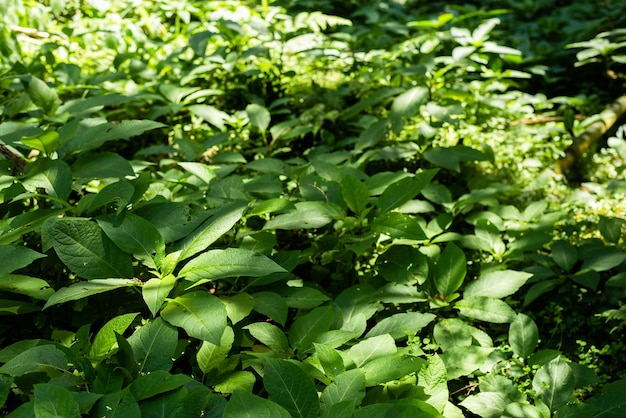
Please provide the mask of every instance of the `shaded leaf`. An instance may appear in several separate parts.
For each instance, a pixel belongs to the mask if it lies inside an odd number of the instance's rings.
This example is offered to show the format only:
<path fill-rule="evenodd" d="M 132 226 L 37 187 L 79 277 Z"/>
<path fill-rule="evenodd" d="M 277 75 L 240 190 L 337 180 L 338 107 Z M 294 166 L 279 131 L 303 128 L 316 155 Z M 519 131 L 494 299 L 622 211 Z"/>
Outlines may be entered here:
<path fill-rule="evenodd" d="M 277 403 L 285 408 L 290 413 L 293 418 L 317 418 L 319 410 L 319 399 L 312 379 L 301 369 L 296 365 L 285 360 L 281 360 L 272 358 L 268 358 L 266 362 L 265 371 L 263 382 L 265 388 L 269 394 L 269 399 Z"/>

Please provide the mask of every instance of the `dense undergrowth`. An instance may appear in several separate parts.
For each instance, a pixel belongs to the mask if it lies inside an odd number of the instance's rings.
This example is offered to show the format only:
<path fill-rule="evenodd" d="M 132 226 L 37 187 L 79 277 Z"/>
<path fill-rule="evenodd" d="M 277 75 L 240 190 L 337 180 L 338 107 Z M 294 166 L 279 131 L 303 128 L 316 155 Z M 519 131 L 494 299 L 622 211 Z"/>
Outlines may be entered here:
<path fill-rule="evenodd" d="M 624 245 L 626 132 L 615 128 L 565 176 L 553 169 L 567 146 L 624 87 L 626 22 L 616 2 L 502 1 L 483 2 L 359 1 L 73 1 L 0 0 L 0 176 L 0 412 L 15 417 L 87 416 L 102 417 L 468 417 L 619 417 L 626 406 L 626 346 L 623 340 L 626 254 Z"/>

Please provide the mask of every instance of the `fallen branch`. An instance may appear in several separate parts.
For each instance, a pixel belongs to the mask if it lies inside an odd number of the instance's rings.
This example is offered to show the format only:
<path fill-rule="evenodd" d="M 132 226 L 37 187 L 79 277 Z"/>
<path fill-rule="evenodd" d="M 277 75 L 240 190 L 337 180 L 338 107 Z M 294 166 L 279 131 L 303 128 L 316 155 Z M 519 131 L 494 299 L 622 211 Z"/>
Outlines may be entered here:
<path fill-rule="evenodd" d="M 556 163 L 555 171 L 560 174 L 565 172 L 572 167 L 576 160 L 583 156 L 600 137 L 609 130 L 612 126 L 626 111 L 626 94 L 617 99 L 607 108 L 599 114 L 599 121 L 593 123 L 588 126 L 583 134 L 575 138 L 573 142 L 565 151 L 565 156 L 559 159 Z"/>

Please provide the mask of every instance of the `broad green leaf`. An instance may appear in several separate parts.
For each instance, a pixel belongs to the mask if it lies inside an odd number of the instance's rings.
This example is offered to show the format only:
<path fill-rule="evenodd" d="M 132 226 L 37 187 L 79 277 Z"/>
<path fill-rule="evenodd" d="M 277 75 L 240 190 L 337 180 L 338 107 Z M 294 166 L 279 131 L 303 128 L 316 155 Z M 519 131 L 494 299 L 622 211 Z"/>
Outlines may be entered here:
<path fill-rule="evenodd" d="M 532 231 L 527 233 L 521 237 L 517 238 L 509 245 L 507 253 L 521 252 L 528 251 L 535 251 L 540 249 L 546 244 L 552 241 L 552 235 L 549 234 L 542 231 Z"/>
<path fill-rule="evenodd" d="M 312 379 L 298 366 L 288 361 L 271 358 L 267 358 L 263 380 L 263 384 L 269 395 L 270 400 L 277 403 L 282 406 L 290 413 L 293 418 L 314 418 L 318 417 L 319 407 L 319 399 Z"/>
<path fill-rule="evenodd" d="M 567 241 L 560 240 L 553 243 L 552 248 L 552 257 L 556 264 L 560 267 L 567 272 L 571 271 L 578 259 L 578 252 L 576 248 L 572 244 Z"/>
<path fill-rule="evenodd" d="M 220 393 L 229 394 L 239 391 L 244 391 L 252 394 L 252 392 L 257 380 L 256 375 L 248 371 L 237 371 L 230 374 L 218 384 L 214 386 L 215 391 Z"/>
<path fill-rule="evenodd" d="M 246 111 L 251 125 L 262 133 L 264 134 L 269 126 L 271 119 L 270 113 L 266 107 L 256 104 L 252 103 L 246 107 Z"/>
<path fill-rule="evenodd" d="M 449 394 L 447 383 L 447 372 L 444 364 L 440 357 L 436 354 L 434 354 L 427 358 L 427 365 L 419 370 L 418 375 L 418 386 L 423 389 L 424 393 L 430 397 L 427 400 L 429 404 L 436 408 L 439 412 L 443 412 L 444 409 L 448 400 Z"/>
<path fill-rule="evenodd" d="M 0 369 L 0 373 L 12 376 L 21 376 L 27 373 L 38 372 L 42 372 L 56 375 L 61 370 L 66 370 L 68 362 L 64 353 L 56 348 L 52 345 L 43 345 L 30 348 L 10 359 Z"/>
<path fill-rule="evenodd" d="M 126 379 L 130 378 L 135 379 L 139 374 L 139 370 L 138 363 L 133 350 L 127 339 L 119 333 L 114 332 L 115 339 L 118 347 L 117 351 L 114 356 L 117 364 L 123 372 Z"/>
<path fill-rule="evenodd" d="M 25 173 L 26 177 L 22 182 L 27 191 L 36 192 L 40 188 L 44 189 L 48 195 L 58 198 L 62 200 L 67 200 L 70 194 L 72 186 L 72 176 L 70 168 L 64 161 L 57 159 L 42 158 L 29 165 Z"/>
<path fill-rule="evenodd" d="M 345 175 L 341 185 L 342 196 L 348 207 L 352 211 L 358 216 L 362 215 L 366 209 L 369 198 L 369 190 L 365 184 L 351 175 Z"/>
<path fill-rule="evenodd" d="M 260 215 L 273 213 L 281 211 L 288 211 L 295 210 L 295 205 L 289 200 L 285 198 L 273 198 L 262 201 L 251 209 L 249 212 L 250 215 Z"/>
<path fill-rule="evenodd" d="M 117 154 L 109 152 L 101 152 L 97 153 L 89 153 L 80 157 L 72 164 L 71 168 L 73 177 L 90 179 L 111 178 L 123 178 L 127 176 L 134 176 L 135 173 L 129 161 Z"/>
<path fill-rule="evenodd" d="M 225 128 L 225 122 L 230 122 L 230 116 L 226 113 L 212 106 L 208 105 L 191 105 L 186 108 L 193 114 L 203 119 L 214 126 L 223 131 Z"/>
<path fill-rule="evenodd" d="M 222 207 L 218 210 L 198 228 L 184 239 L 176 246 L 176 250 L 180 251 L 179 262 L 199 253 L 207 248 L 223 235 L 233 228 L 233 227 L 241 218 L 247 206 L 247 202 L 237 202 Z"/>
<path fill-rule="evenodd" d="M 352 360 L 357 368 L 358 368 L 371 361 L 378 358 L 395 354 L 397 350 L 394 339 L 388 334 L 385 334 L 377 336 L 363 339 L 349 349 L 347 353 L 348 357 Z"/>
<path fill-rule="evenodd" d="M 574 376 L 570 367 L 565 360 L 559 357 L 540 367 L 534 377 L 532 383 L 532 388 L 540 397 L 541 401 L 547 405 L 549 409 L 553 412 L 570 401 L 572 400 L 574 387 Z"/>
<path fill-rule="evenodd" d="M 477 415 L 484 418 L 500 418 L 509 401 L 505 394 L 494 392 L 481 392 L 474 395 L 470 395 L 461 402 L 460 405 Z"/>
<path fill-rule="evenodd" d="M 353 418 L 378 418 L 382 417 L 405 418 L 440 418 L 443 416 L 430 405 L 424 401 L 416 399 L 400 399 L 393 402 L 385 403 L 378 403 L 359 408 L 354 413 Z"/>
<path fill-rule="evenodd" d="M 116 342 L 115 333 L 122 334 L 131 324 L 138 314 L 136 313 L 130 313 L 115 317 L 103 325 L 95 336 L 88 354 L 89 358 L 93 361 L 98 361 L 107 358 L 112 350 L 116 347 Z"/>
<path fill-rule="evenodd" d="M 146 204 L 138 208 L 134 213 L 147 220 L 154 225 L 163 238 L 166 244 L 188 236 L 197 228 L 202 231 L 204 228 L 197 227 L 213 213 L 205 210 L 193 210 L 189 204 L 180 202 L 159 202 Z"/>
<path fill-rule="evenodd" d="M 29 296 L 36 299 L 47 300 L 54 294 L 54 290 L 50 286 L 45 280 L 40 279 L 28 276 L 13 274 L 0 275 L 0 290 Z M 3 258 L 8 265 L 11 261 L 10 259 Z"/>
<path fill-rule="evenodd" d="M 475 296 L 471 297 L 465 298 L 455 304 L 455 308 L 459 309 L 461 315 L 470 318 L 483 321 L 495 323 L 511 323 L 516 317 L 516 315 L 512 308 L 505 302 L 498 299 L 485 296 Z"/>
<path fill-rule="evenodd" d="M 102 119 L 86 119 L 81 121 L 81 124 L 77 134 L 64 144 L 60 151 L 64 154 L 68 154 L 77 151 L 83 152 L 97 148 L 106 142 L 112 140 L 127 139 L 134 136 L 140 135 L 147 131 L 165 127 L 164 124 L 150 120 L 123 120 L 119 123 L 103 122 Z"/>
<path fill-rule="evenodd" d="M 412 216 L 396 212 L 388 212 L 374 218 L 372 222 L 372 230 L 380 234 L 383 234 L 396 239 L 406 239 L 420 241 L 428 240 L 428 238 L 422 229 L 418 220 Z"/>
<path fill-rule="evenodd" d="M 100 417 L 98 418 L 137 418 L 141 417 L 141 411 L 137 402 L 128 387 L 123 390 L 108 394 L 101 398 L 97 403 L 89 415 Z"/>
<path fill-rule="evenodd" d="M 366 386 L 365 381 L 365 376 L 362 370 L 358 369 L 353 369 L 337 375 L 333 382 L 324 389 L 320 398 L 320 402 L 322 410 L 328 409 L 333 405 L 341 402 L 348 401 L 352 402 L 355 406 L 359 406 L 365 395 Z"/>
<path fill-rule="evenodd" d="M 365 338 L 373 337 L 388 334 L 395 339 L 401 339 L 410 336 L 414 336 L 423 328 L 435 319 L 435 315 L 430 313 L 410 312 L 403 313 L 395 314 L 380 321 L 366 334 Z"/>
<path fill-rule="evenodd" d="M 21 143 L 33 149 L 37 150 L 41 152 L 45 155 L 49 155 L 55 151 L 58 145 L 59 141 L 59 133 L 55 131 L 49 130 L 33 136 L 22 137 L 20 140 Z"/>
<path fill-rule="evenodd" d="M 390 112 L 390 118 L 393 130 L 398 134 L 404 125 L 403 117 L 411 117 L 417 114 L 421 105 L 427 100 L 429 92 L 426 87 L 418 86 L 419 87 L 414 87 L 406 91 L 395 98 L 392 104 Z"/>
<path fill-rule="evenodd" d="M 448 380 L 456 379 L 462 376 L 466 376 L 478 370 L 487 360 L 490 353 L 495 349 L 484 347 L 470 346 L 462 347 L 458 346 L 449 349 L 440 356 L 446 367 L 448 376 Z"/>
<path fill-rule="evenodd" d="M 539 341 L 538 327 L 532 319 L 526 315 L 518 312 L 516 319 L 511 324 L 509 330 L 509 343 L 513 350 L 513 352 L 523 358 L 528 358 L 533 353 L 537 346 Z"/>
<path fill-rule="evenodd" d="M 331 204 L 321 201 L 307 201 L 305 202 L 299 202 L 295 204 L 296 210 L 283 214 L 278 215 L 266 222 L 263 229 L 281 229 L 290 230 L 299 229 L 320 228 L 331 223 L 335 218 L 345 216 Z"/>
<path fill-rule="evenodd" d="M 623 227 L 625 223 L 623 219 L 617 218 L 612 218 L 601 216 L 598 224 L 598 228 L 604 239 L 610 243 L 614 244 L 618 244 L 622 234 Z"/>
<path fill-rule="evenodd" d="M 343 401 L 332 405 L 328 408 L 323 410 L 321 418 L 352 418 L 355 411 L 354 402 L 350 401 Z"/>
<path fill-rule="evenodd" d="M 68 218 L 50 218 L 42 226 L 42 239 L 50 241 L 56 253 L 66 266 L 80 276 L 89 279 L 117 277 L 125 278 L 132 277 L 133 271 L 130 255 L 121 251 L 103 232 L 97 224 L 85 218 Z"/>
<path fill-rule="evenodd" d="M 103 188 L 96 194 L 87 195 L 81 199 L 78 205 L 79 211 L 82 213 L 92 213 L 103 207 L 112 206 L 116 208 L 116 213 L 119 215 L 128 205 L 136 192 L 134 187 L 130 181 L 126 180 L 122 180 L 109 184 Z"/>
<path fill-rule="evenodd" d="M 390 97 L 400 93 L 405 90 L 401 88 L 383 87 L 371 93 L 368 97 L 359 101 L 355 104 L 351 106 L 341 113 L 341 119 L 348 120 L 354 118 L 358 114 L 364 110 L 379 103 L 380 102 Z"/>
<path fill-rule="evenodd" d="M 423 155 L 426 160 L 440 167 L 442 167 L 452 171 L 459 172 L 461 168 L 460 165 L 461 160 L 458 154 L 454 152 L 454 148 L 440 147 L 435 147 L 429 149 L 425 151 Z"/>
<path fill-rule="evenodd" d="M 380 357 L 366 363 L 361 368 L 365 374 L 366 380 L 366 386 L 370 387 L 396 380 L 408 375 L 419 371 L 426 363 L 425 359 L 411 356 L 395 355 Z"/>
<path fill-rule="evenodd" d="M 387 136 L 389 129 L 389 120 L 383 119 L 372 124 L 360 134 L 356 141 L 355 146 L 355 151 L 362 151 L 367 148 L 371 147 L 377 144 Z"/>
<path fill-rule="evenodd" d="M 496 226 L 486 219 L 479 219 L 476 224 L 475 229 L 475 233 L 478 238 L 484 242 L 487 247 L 487 250 L 493 254 L 498 255 L 502 255 L 506 249 L 505 245 L 500 235 L 500 232 Z"/>
<path fill-rule="evenodd" d="M 550 280 L 544 280 L 536 283 L 531 286 L 526 293 L 524 300 L 524 306 L 528 305 L 541 296 L 546 293 L 554 289 L 562 283 L 559 279 L 552 279 Z"/>
<path fill-rule="evenodd" d="M 214 167 L 209 166 L 205 164 L 196 162 L 181 162 L 177 164 L 190 173 L 201 180 L 206 184 L 210 184 L 217 176 Z"/>
<path fill-rule="evenodd" d="M 34 312 L 41 311 L 40 306 L 30 303 L 22 301 L 10 300 L 4 299 L 0 299 L 0 314 L 6 315 L 4 314 L 19 315 Z"/>
<path fill-rule="evenodd" d="M 503 418 L 545 418 L 546 416 L 538 407 L 526 403 L 518 402 L 509 403 L 505 408 L 501 416 Z M 577 418 L 587 418 L 593 415 L 586 412 L 586 413 Z M 555 418 L 561 418 L 557 411 Z"/>
<path fill-rule="evenodd" d="M 359 335 L 365 331 L 367 320 L 373 316 L 378 311 L 379 303 L 374 294 L 374 290 L 367 286 L 360 285 L 351 287 L 345 290 L 336 297 L 335 303 L 340 309 L 343 315 L 343 321 L 342 330 L 351 331 L 356 331 Z"/>
<path fill-rule="evenodd" d="M 169 371 L 172 365 L 173 361 L 174 352 L 178 343 L 178 331 L 159 317 L 148 322 L 127 339 L 133 351 L 134 355 L 139 364 L 139 373 L 147 373 L 159 370 Z"/>
<path fill-rule="evenodd" d="M 614 247 L 604 247 L 584 253 L 583 263 L 580 270 L 585 271 L 592 270 L 598 272 L 602 272 L 616 267 L 623 263 L 626 258 L 626 253 Z"/>
<path fill-rule="evenodd" d="M 32 75 L 27 86 L 27 93 L 34 104 L 43 110 L 46 114 L 51 115 L 55 112 L 61 103 L 59 98 L 55 89 L 47 85 L 47 83 L 40 79 Z"/>
<path fill-rule="evenodd" d="M 248 294 L 244 292 L 241 292 L 233 296 L 220 296 L 220 300 L 225 304 L 227 315 L 233 325 L 246 318 L 250 314 L 254 307 L 254 299 Z"/>
<path fill-rule="evenodd" d="M 429 268 L 427 259 L 418 249 L 411 246 L 401 245 L 394 245 L 376 258 L 376 267 L 381 276 L 390 282 L 406 284 L 424 283 L 428 276 Z"/>
<path fill-rule="evenodd" d="M 9 393 L 11 393 L 12 385 L 13 387 L 14 378 L 6 375 L 0 375 L 0 407 L 4 407 L 8 397 Z"/>
<path fill-rule="evenodd" d="M 457 318 L 447 318 L 445 319 L 441 319 L 434 327 L 433 333 L 435 340 L 444 352 L 453 347 L 464 347 L 472 344 L 472 335 L 470 327 L 463 321 Z"/>
<path fill-rule="evenodd" d="M 274 351 L 279 354 L 285 354 L 289 352 L 289 343 L 285 334 L 281 329 L 274 325 L 266 322 L 257 322 L 246 326 L 243 328 L 249 331 L 254 338 Z"/>
<path fill-rule="evenodd" d="M 283 294 L 285 302 L 288 308 L 307 309 L 312 309 L 331 299 L 319 290 L 309 287 L 294 287 L 286 289 L 281 292 Z"/>
<path fill-rule="evenodd" d="M 149 264 L 151 267 L 160 264 L 160 260 L 165 256 L 165 244 L 163 239 L 155 227 L 148 221 L 132 213 L 126 213 L 122 216 L 104 215 L 96 218 L 98 223 L 107 236 L 121 249 L 125 252 L 136 255 L 141 260 L 156 260 L 156 264 Z"/>
<path fill-rule="evenodd" d="M 327 345 L 314 343 L 315 352 L 320 363 L 325 373 L 330 379 L 334 379 L 338 375 L 344 372 L 345 368 L 342 356 L 340 355 L 338 351 Z"/>
<path fill-rule="evenodd" d="M 259 313 L 266 316 L 281 325 L 284 325 L 286 321 L 288 312 L 288 307 L 283 297 L 273 292 L 260 292 L 252 294 L 254 301 L 254 310 Z"/>
<path fill-rule="evenodd" d="M 184 329 L 190 337 L 210 342 L 216 345 L 219 345 L 226 326 L 227 317 L 226 308 L 224 305 L 217 297 L 205 292 L 199 291 L 194 291 L 169 300 L 166 306 L 161 312 L 161 317 L 171 324 Z"/>
<path fill-rule="evenodd" d="M 277 403 L 243 391 L 236 391 L 232 395 L 224 412 L 223 418 L 292 418 L 292 415 L 284 408 Z"/>
<path fill-rule="evenodd" d="M 161 279 L 153 278 L 144 283 L 142 290 L 142 296 L 153 317 L 155 317 L 163 305 L 167 297 L 176 284 L 177 281 L 175 275 L 169 274 Z"/>
<path fill-rule="evenodd" d="M 490 272 L 483 274 L 476 280 L 469 283 L 465 288 L 464 293 L 464 297 L 485 296 L 495 298 L 503 298 L 511 295 L 518 291 L 532 275 L 531 273 L 509 270 L 503 270 Z"/>
<path fill-rule="evenodd" d="M 526 399 L 526 395 L 519 391 L 517 383 L 511 379 L 504 376 L 491 373 L 489 373 L 479 377 L 479 388 L 481 392 L 497 392 L 502 393 L 508 397 L 512 401 L 522 401 Z"/>
<path fill-rule="evenodd" d="M 298 349 L 299 351 L 304 352 L 310 349 L 317 335 L 329 330 L 335 319 L 334 310 L 330 305 L 313 309 L 312 311 L 296 319 L 290 327 L 288 337 L 291 346 Z"/>
<path fill-rule="evenodd" d="M 212 370 L 218 368 L 222 362 L 226 359 L 232 347 L 234 340 L 234 333 L 231 327 L 227 326 L 224 331 L 219 344 L 217 345 L 207 341 L 203 341 L 196 355 L 196 358 L 199 366 L 203 373 L 208 373 Z"/>
<path fill-rule="evenodd" d="M 218 250 L 210 250 L 198 256 L 190 261 L 183 267 L 179 273 L 179 277 L 184 277 L 191 281 L 195 282 L 200 280 L 207 281 L 211 281 L 225 278 L 245 276 L 252 277 L 257 277 L 287 271 L 267 257 L 262 255 L 256 254 L 251 251 L 237 248 L 227 248 Z"/>
<path fill-rule="evenodd" d="M 437 290 L 444 296 L 448 296 L 455 292 L 462 284 L 466 274 L 467 268 L 466 258 L 464 252 L 454 244 L 450 243 L 446 247 L 441 254 L 438 259 L 434 269 L 434 283 Z"/>
<path fill-rule="evenodd" d="M 96 279 L 88 281 L 76 283 L 58 290 L 48 298 L 47 303 L 44 305 L 43 309 L 59 304 L 74 300 L 82 299 L 94 295 L 121 288 L 139 285 L 134 279 Z"/>
<path fill-rule="evenodd" d="M 204 408 L 194 405 L 195 402 L 188 401 L 188 392 L 184 387 L 179 389 L 160 394 L 150 398 L 142 400 L 139 404 L 142 418 L 154 418 L 166 416 L 170 417 L 188 414 L 187 416 L 200 416 Z"/>
<path fill-rule="evenodd" d="M 377 203 L 381 212 L 387 212 L 402 205 L 417 196 L 431 181 L 437 173 L 439 169 L 432 169 L 418 172 L 415 176 L 403 178 L 391 184 L 384 190 Z"/>
<path fill-rule="evenodd" d="M 34 384 L 34 413 L 37 418 L 80 417 L 79 406 L 71 392 L 60 386 L 46 383 Z"/>

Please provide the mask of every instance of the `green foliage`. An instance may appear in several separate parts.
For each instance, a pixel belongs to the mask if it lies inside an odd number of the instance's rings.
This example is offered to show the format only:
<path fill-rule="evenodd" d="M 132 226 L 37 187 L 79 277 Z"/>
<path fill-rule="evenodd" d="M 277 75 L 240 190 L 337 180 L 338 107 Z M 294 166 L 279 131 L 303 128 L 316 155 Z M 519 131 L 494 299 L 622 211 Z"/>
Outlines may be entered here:
<path fill-rule="evenodd" d="M 243 1 L 191 2 L 45 2 L 0 0 L 8 20 L 0 24 L 0 245 L 0 314 L 7 319 L 0 329 L 0 411 L 11 416 L 410 417 L 526 417 L 611 416 L 624 407 L 624 344 L 620 340 L 626 295 L 623 208 L 591 211 L 584 187 L 603 193 L 590 183 L 574 193 L 550 168 L 576 124 L 572 108 L 593 109 L 592 98 L 534 95 L 555 68 L 539 44 L 533 49 L 530 17 L 545 11 L 547 2 L 495 1 L 493 9 L 419 2 Z M 616 29 L 583 39 L 558 39 L 578 49 L 579 65 L 601 60 L 614 74 L 622 65 L 623 31 Z M 617 135 L 608 143 L 617 155 L 624 149 Z M 618 203 L 624 184 L 613 182 L 613 196 Z M 572 23 L 583 6 L 568 5 Z M 510 30 L 515 15 L 529 26 Z M 526 120 L 548 118 L 539 128 Z"/>

